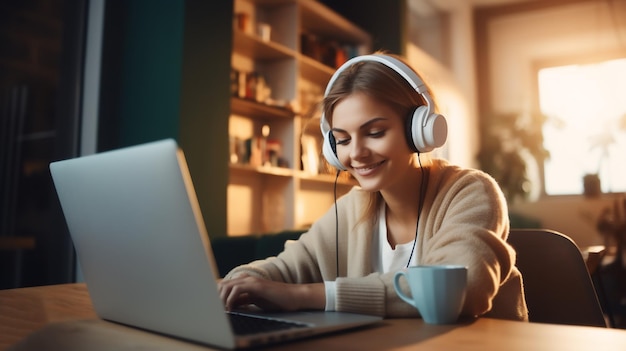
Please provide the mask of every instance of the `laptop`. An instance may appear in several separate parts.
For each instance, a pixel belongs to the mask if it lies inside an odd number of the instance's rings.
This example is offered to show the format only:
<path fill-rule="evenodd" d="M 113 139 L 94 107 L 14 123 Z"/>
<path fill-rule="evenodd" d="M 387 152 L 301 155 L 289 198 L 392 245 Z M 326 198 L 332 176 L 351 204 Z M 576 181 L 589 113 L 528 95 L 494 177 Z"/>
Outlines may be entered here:
<path fill-rule="evenodd" d="M 50 169 L 54 183 L 94 308 L 99 317 L 106 320 L 183 339 L 227 349 L 252 347 L 363 326 L 380 321 L 380 317 L 338 312 L 306 311 L 291 313 L 226 312 L 219 296 L 217 288 L 218 271 L 191 179 L 183 153 L 174 140 L 168 139 L 131 147 L 50 163 Z M 234 330 L 239 328 L 231 319 L 233 315 L 240 318 L 264 318 L 283 329 L 237 335 Z M 285 329 L 284 324 L 297 326 Z"/>

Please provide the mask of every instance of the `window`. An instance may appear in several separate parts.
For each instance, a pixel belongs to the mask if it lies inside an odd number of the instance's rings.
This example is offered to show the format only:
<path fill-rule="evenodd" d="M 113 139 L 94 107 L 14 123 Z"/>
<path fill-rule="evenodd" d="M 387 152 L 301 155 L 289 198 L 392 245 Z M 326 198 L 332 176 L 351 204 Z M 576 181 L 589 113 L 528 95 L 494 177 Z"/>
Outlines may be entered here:
<path fill-rule="evenodd" d="M 603 192 L 626 192 L 626 59 L 617 59 L 593 64 L 561 66 L 541 69 L 538 74 L 540 111 L 548 118 L 543 127 L 545 148 L 550 152 L 550 157 L 544 164 L 545 191 L 548 195 L 579 194 L 583 193 L 583 176 L 587 174 L 599 174 Z"/>

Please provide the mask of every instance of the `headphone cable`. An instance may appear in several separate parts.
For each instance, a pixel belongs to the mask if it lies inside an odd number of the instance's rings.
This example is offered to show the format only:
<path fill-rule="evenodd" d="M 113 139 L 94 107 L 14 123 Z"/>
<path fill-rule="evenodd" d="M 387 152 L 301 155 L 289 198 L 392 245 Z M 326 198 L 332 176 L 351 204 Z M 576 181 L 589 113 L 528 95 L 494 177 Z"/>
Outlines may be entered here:
<path fill-rule="evenodd" d="M 334 205 L 336 221 L 335 230 L 336 257 L 336 278 L 340 277 L 339 276 L 339 261 L 338 240 L 338 218 L 337 197 L 337 184 L 339 175 L 341 171 L 337 169 L 337 171 L 334 184 Z"/>
<path fill-rule="evenodd" d="M 421 172 L 420 187 L 420 192 L 418 208 L 418 212 L 416 224 L 415 236 L 412 247 L 411 251 L 406 267 L 407 268 L 410 266 L 411 260 L 415 250 L 418 235 L 419 221 L 421 215 L 425 194 L 424 195 L 425 189 L 425 184 L 426 170 L 423 168 L 420 157 L 420 153 L 418 151 L 418 161 Z"/>

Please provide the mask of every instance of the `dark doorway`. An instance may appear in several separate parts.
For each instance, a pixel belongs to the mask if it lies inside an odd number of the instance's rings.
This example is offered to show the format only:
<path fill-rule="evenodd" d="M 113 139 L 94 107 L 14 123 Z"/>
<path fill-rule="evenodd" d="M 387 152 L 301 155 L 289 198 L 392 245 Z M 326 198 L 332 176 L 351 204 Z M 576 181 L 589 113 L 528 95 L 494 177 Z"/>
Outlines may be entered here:
<path fill-rule="evenodd" d="M 51 161 L 77 156 L 80 97 L 84 40 L 85 1 L 75 0 L 22 0 L 0 2 L 0 289 L 72 282 L 74 278 L 74 252 L 49 174 L 48 166 Z"/>

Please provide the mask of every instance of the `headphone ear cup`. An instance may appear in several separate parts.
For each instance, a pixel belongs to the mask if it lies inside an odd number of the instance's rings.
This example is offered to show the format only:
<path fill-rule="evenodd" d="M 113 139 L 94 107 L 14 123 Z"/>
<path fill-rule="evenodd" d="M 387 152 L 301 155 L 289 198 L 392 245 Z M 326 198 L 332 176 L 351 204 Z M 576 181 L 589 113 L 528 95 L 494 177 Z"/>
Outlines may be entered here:
<path fill-rule="evenodd" d="M 339 160 L 336 153 L 336 141 L 331 131 L 328 131 L 324 136 L 322 151 L 325 158 L 329 164 L 341 171 L 346 171 L 347 169 Z"/>
<path fill-rule="evenodd" d="M 424 142 L 422 130 L 422 126 L 428 112 L 428 108 L 425 106 L 418 106 L 413 112 L 407 121 L 407 130 L 406 128 L 407 137 L 410 149 L 414 152 L 428 152 L 426 145 Z"/>
<path fill-rule="evenodd" d="M 411 117 L 409 118 L 410 126 L 407 130 L 407 136 L 410 136 L 409 141 L 409 145 L 414 152 L 421 152 L 419 153 L 429 152 L 441 146 L 446 142 L 447 136 L 447 123 L 445 118 L 439 114 L 428 114 L 429 109 L 425 106 L 418 106 L 415 110 Z"/>
<path fill-rule="evenodd" d="M 448 134 L 447 123 L 445 117 L 439 114 L 430 114 L 427 118 L 426 125 L 423 129 L 423 137 L 426 145 L 428 145 L 432 150 L 440 147 L 444 145 L 447 139 L 447 132 Z"/>

